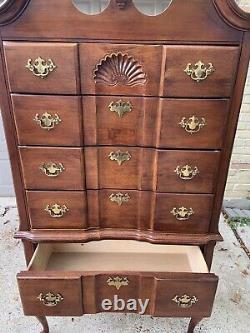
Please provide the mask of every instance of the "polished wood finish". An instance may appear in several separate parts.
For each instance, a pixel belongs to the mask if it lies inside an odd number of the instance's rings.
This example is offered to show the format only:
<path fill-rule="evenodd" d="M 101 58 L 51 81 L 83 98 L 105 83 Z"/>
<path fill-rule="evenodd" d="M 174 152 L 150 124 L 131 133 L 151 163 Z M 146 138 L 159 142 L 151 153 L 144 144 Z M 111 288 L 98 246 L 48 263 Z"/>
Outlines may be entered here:
<path fill-rule="evenodd" d="M 82 146 L 83 139 L 82 128 L 82 117 L 80 101 L 80 97 L 70 96 L 42 96 L 22 95 L 12 94 L 13 112 L 17 133 L 18 141 L 19 145 L 63 146 Z M 41 126 L 35 120 L 37 114 L 40 118 L 46 112 L 53 116 L 58 115 L 60 119 L 60 123 L 58 125 L 54 125 L 54 128 L 49 130 L 41 128 Z"/>
<path fill-rule="evenodd" d="M 79 80 L 77 71 L 78 65 L 78 59 L 77 44 L 57 43 L 59 44 L 43 43 L 28 43 L 4 42 L 4 51 L 8 69 L 8 75 L 10 90 L 12 92 L 19 93 L 33 93 L 62 94 L 75 94 L 79 92 Z M 26 66 L 29 58 L 34 62 L 39 56 L 45 60 L 51 59 L 56 67 L 48 76 L 43 79 L 34 75 Z"/>
<path fill-rule="evenodd" d="M 36 316 L 36 317 L 43 327 L 43 331 L 40 333 L 49 333 L 49 328 L 48 323 L 46 317 L 42 316 Z"/>
<path fill-rule="evenodd" d="M 40 147 L 33 148 L 29 147 L 19 147 L 22 166 L 25 189 L 52 190 L 81 190 L 85 189 L 84 155 L 82 150 L 79 148 L 70 148 L 48 147 L 44 148 Z M 61 164 L 64 170 L 56 176 L 52 177 L 48 176 L 48 174 L 41 170 L 45 164 L 51 162 L 57 165 Z"/>
<path fill-rule="evenodd" d="M 86 196 L 85 192 L 69 191 L 63 191 L 65 192 L 57 191 L 27 191 L 27 198 L 31 227 L 34 229 L 85 229 L 87 224 L 87 209 Z M 61 206 L 64 205 L 69 209 L 61 218 L 57 217 L 53 217 L 45 210 L 48 205 L 53 206 L 51 205 L 57 204 Z"/>
<path fill-rule="evenodd" d="M 191 244 L 200 246 L 208 268 L 205 273 L 152 272 L 148 274 L 134 270 L 128 273 L 131 277 L 131 286 L 120 294 L 125 298 L 150 297 L 151 303 L 147 313 L 156 316 L 192 317 L 187 332 L 192 333 L 200 320 L 211 314 L 218 278 L 209 272 L 216 242 L 222 240 L 218 230 L 218 223 L 250 55 L 250 14 L 245 13 L 231 0 L 194 0 L 186 2 L 175 0 L 165 12 L 157 16 L 147 16 L 138 11 L 132 1 L 111 0 L 107 9 L 95 17 L 81 13 L 69 0 L 40 1 L 36 0 L 7 0 L 0 7 L 1 45 L 0 81 L 1 87 L 0 100 L 14 180 L 21 225 L 15 236 L 22 239 L 27 263 L 32 259 L 37 243 L 86 242 L 105 239 L 129 239 L 160 244 Z M 37 315 L 45 333 L 49 331 L 45 315 L 78 315 L 100 312 L 101 297 L 112 296 L 116 290 L 108 289 L 104 284 L 111 272 L 55 272 L 29 270 L 18 275 L 20 291 L 26 315 Z M 52 60 L 56 67 L 44 78 L 35 76 L 26 66 L 28 59 L 36 60 L 39 56 L 47 61 Z M 184 71 L 189 62 L 193 67 L 199 60 L 206 66 L 213 65 L 214 71 L 204 80 L 196 82 Z M 65 298 L 58 307 L 45 307 L 38 299 L 41 287 L 50 288 L 52 292 L 62 293 Z M 36 116 L 47 112 L 59 116 L 61 120 L 54 129 L 44 130 L 33 120 Z M 66 168 L 58 177 L 48 178 L 39 169 L 40 163 L 55 162 L 65 164 Z M 172 302 L 174 296 L 188 293 L 196 294 L 199 301 L 191 307 L 179 307 Z M 132 109 L 120 117 L 116 110 L 110 111 L 111 102 L 131 102 Z M 66 205 L 69 209 L 59 218 L 50 216 L 48 205 Z M 128 152 L 130 157 L 120 165 L 108 155 L 118 150 Z M 182 125 L 191 118 L 204 124 L 191 134 Z M 177 171 L 182 167 L 186 176 L 189 167 L 197 169 L 193 179 L 181 178 Z M 187 209 L 190 216 L 176 215 L 179 208 L 181 213 Z M 122 205 L 119 200 L 124 193 L 128 195 Z"/>

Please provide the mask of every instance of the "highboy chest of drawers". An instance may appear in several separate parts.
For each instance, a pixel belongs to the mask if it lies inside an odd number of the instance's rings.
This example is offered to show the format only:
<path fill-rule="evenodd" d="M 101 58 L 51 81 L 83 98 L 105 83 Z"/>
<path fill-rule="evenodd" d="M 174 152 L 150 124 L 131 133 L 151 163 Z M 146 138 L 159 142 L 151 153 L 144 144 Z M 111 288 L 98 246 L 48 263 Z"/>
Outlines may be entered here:
<path fill-rule="evenodd" d="M 239 8 L 233 0 L 173 0 L 163 12 L 152 15 L 145 14 L 140 8 L 138 0 L 110 0 L 100 13 L 92 15 L 81 10 L 81 0 L 4 0 L 0 6 L 1 60 L 1 107 L 12 168 L 21 225 L 14 236 L 22 240 L 28 268 L 16 276 L 25 315 L 36 316 L 42 325 L 44 333 L 49 332 L 46 316 L 78 316 L 103 312 L 132 312 L 159 317 L 191 317 L 188 332 L 192 333 L 202 318 L 210 316 L 219 278 L 210 271 L 215 243 L 223 239 L 218 230 L 218 224 L 232 148 L 250 55 L 250 15 Z M 136 299 L 144 302 L 145 307 L 143 313 L 136 304 Z"/>

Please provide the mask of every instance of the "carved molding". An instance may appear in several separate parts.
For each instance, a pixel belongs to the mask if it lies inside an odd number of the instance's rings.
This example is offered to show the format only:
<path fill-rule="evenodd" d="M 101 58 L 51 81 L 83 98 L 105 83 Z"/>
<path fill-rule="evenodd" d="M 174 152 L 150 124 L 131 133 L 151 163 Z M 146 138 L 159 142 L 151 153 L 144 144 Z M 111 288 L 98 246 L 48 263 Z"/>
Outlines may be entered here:
<path fill-rule="evenodd" d="M 30 1 L 31 0 L 5 0 L 0 6 L 0 26 L 6 25 L 11 23 L 17 19 L 23 12 L 26 8 Z"/>
<path fill-rule="evenodd" d="M 226 23 L 230 25 L 230 26 L 239 30 L 246 31 L 250 31 L 250 12 L 247 12 L 243 10 L 236 4 L 235 0 L 213 0 L 214 4 L 215 7 L 219 14 Z"/>
<path fill-rule="evenodd" d="M 147 80 L 147 76 L 139 62 L 129 55 L 120 52 L 116 53 L 113 53 L 104 57 L 97 65 L 94 71 L 94 79 L 96 83 L 105 84 L 109 86 L 123 85 L 128 86 L 133 86 L 146 84 Z"/>
<path fill-rule="evenodd" d="M 130 0 L 116 0 L 116 3 L 119 9 L 125 9 L 125 8 L 127 5 L 129 1 Z"/>

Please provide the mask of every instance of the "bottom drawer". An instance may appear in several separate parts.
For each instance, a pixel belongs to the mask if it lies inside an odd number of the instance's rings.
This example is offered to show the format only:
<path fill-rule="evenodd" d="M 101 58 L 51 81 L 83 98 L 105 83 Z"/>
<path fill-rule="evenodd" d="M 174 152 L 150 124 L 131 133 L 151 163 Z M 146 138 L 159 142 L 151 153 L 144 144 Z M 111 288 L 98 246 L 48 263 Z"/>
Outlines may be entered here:
<path fill-rule="evenodd" d="M 87 313 L 110 312 L 131 312 L 156 316 L 189 317 L 210 317 L 218 281 L 217 277 L 209 272 L 200 248 L 195 246 L 157 245 L 134 241 L 125 241 L 106 240 L 82 244 L 44 244 L 38 245 L 28 271 L 18 274 L 18 282 L 25 315 L 68 316 L 79 315 Z"/>

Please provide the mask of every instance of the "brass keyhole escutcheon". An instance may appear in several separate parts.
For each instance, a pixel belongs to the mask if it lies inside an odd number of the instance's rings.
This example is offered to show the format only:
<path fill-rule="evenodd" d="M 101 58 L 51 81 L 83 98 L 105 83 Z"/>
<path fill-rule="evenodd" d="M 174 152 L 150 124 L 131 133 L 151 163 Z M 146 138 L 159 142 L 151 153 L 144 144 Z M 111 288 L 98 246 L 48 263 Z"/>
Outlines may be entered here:
<path fill-rule="evenodd" d="M 177 220 L 181 221 L 188 220 L 193 214 L 194 216 L 194 210 L 191 208 L 188 209 L 188 208 L 181 206 L 183 207 L 178 208 L 174 207 L 171 211 L 171 213 Z"/>
<path fill-rule="evenodd" d="M 191 134 L 199 132 L 206 124 L 206 122 L 205 118 L 202 118 L 200 119 L 194 115 L 188 118 L 184 117 L 183 117 L 180 123 L 179 124 L 185 131 Z"/>
<path fill-rule="evenodd" d="M 211 75 L 214 71 L 215 73 L 215 69 L 212 63 L 208 63 L 207 67 L 200 59 L 198 62 L 193 65 L 190 63 L 188 63 L 184 71 L 187 75 L 191 77 L 191 79 L 197 82 L 198 83 L 207 79 L 209 75 Z"/>
<path fill-rule="evenodd" d="M 57 306 L 60 302 L 62 302 L 64 298 L 63 297 L 61 294 L 57 293 L 58 294 L 51 292 L 47 292 L 49 293 L 39 293 L 41 294 L 37 297 L 39 301 L 43 303 L 45 306 L 49 307 L 53 307 Z"/>
<path fill-rule="evenodd" d="M 129 282 L 128 278 L 126 277 L 122 277 L 116 276 L 118 277 L 109 277 L 109 280 L 108 278 L 107 283 L 109 286 L 113 286 L 118 290 L 123 286 L 128 286 Z"/>
<path fill-rule="evenodd" d="M 120 118 L 121 118 L 127 113 L 133 112 L 132 111 L 133 107 L 130 101 L 126 101 L 120 100 L 116 102 L 112 101 L 109 106 L 110 113 L 111 112 L 116 112 L 119 117 Z"/>
<path fill-rule="evenodd" d="M 62 218 L 69 210 L 69 209 L 66 205 L 62 205 L 55 203 L 56 204 L 48 205 L 46 206 L 45 210 L 51 217 L 56 218 Z"/>
<path fill-rule="evenodd" d="M 51 114 L 47 112 L 46 112 L 41 115 L 37 114 L 36 115 L 34 119 L 35 122 L 43 129 L 49 131 L 53 129 L 54 129 L 55 125 L 57 125 L 62 121 L 58 115 L 56 113 L 54 116 Z"/>
<path fill-rule="evenodd" d="M 110 201 L 115 203 L 119 206 L 121 206 L 125 203 L 126 203 L 131 199 L 128 193 L 121 193 L 121 192 L 114 194 L 113 192 L 109 197 Z"/>
<path fill-rule="evenodd" d="M 39 57 L 34 60 L 34 61 L 30 58 L 29 58 L 25 67 L 26 68 L 30 70 L 35 76 L 43 79 L 47 77 L 49 74 L 55 70 L 57 66 L 53 63 L 52 59 L 48 59 L 46 60 L 40 57 Z"/>
<path fill-rule="evenodd" d="M 193 167 L 189 165 L 181 166 L 178 165 L 175 170 L 175 172 L 179 177 L 180 179 L 185 180 L 192 180 L 199 172 L 197 166 Z"/>
<path fill-rule="evenodd" d="M 198 298 L 195 296 L 189 296 L 185 294 L 181 296 L 176 295 L 172 300 L 174 302 L 180 307 L 183 308 L 189 308 L 191 307 L 198 302 Z"/>
<path fill-rule="evenodd" d="M 46 176 L 51 177 L 58 177 L 64 170 L 65 172 L 65 168 L 62 163 L 46 162 L 48 163 L 45 163 L 41 166 L 39 168 Z"/>
<path fill-rule="evenodd" d="M 112 161 L 116 161 L 120 167 L 124 162 L 125 162 L 130 160 L 132 157 L 131 155 L 128 151 L 124 152 L 123 152 L 119 150 L 115 152 L 110 152 L 109 157 L 110 160 Z"/>

